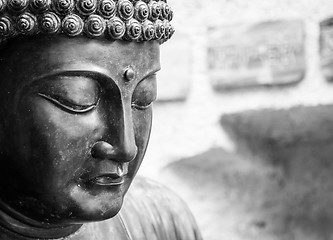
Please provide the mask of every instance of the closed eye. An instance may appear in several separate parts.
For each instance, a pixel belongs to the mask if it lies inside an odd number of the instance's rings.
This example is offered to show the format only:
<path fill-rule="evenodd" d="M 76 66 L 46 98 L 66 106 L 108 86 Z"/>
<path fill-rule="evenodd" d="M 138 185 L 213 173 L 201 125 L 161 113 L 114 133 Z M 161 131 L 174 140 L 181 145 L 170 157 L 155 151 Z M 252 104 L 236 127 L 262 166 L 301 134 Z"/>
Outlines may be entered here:
<path fill-rule="evenodd" d="M 144 110 L 149 108 L 156 99 L 157 95 L 156 78 L 156 74 L 153 74 L 148 76 L 140 82 L 138 84 L 135 89 L 133 93 L 132 100 L 132 108 L 134 108 L 140 110 Z"/>
<path fill-rule="evenodd" d="M 152 101 L 151 103 L 150 103 L 146 105 L 142 105 L 134 103 L 132 103 L 132 106 L 131 104 L 132 108 L 134 108 L 140 110 L 144 110 L 149 108 L 153 103 Z"/>
<path fill-rule="evenodd" d="M 78 105 L 73 103 L 58 96 L 52 96 L 41 93 L 37 93 L 38 95 L 52 103 L 61 108 L 64 110 L 66 110 L 73 113 L 86 113 L 90 111 L 96 107 L 97 103 L 96 104 L 86 105 Z"/>

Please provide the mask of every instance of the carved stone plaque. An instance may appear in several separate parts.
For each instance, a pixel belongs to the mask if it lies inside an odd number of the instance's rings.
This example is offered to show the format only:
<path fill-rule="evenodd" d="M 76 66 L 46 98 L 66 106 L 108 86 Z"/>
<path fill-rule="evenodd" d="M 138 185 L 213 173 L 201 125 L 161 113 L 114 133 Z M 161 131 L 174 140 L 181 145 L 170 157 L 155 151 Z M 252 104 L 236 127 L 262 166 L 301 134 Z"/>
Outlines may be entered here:
<path fill-rule="evenodd" d="M 320 48 L 321 62 L 323 74 L 325 78 L 329 81 L 333 81 L 333 18 L 329 18 L 331 19 L 324 20 L 320 25 Z"/>
<path fill-rule="evenodd" d="M 244 87 L 250 87 L 264 85 L 283 85 L 296 83 L 302 80 L 305 74 L 306 66 L 304 52 L 304 23 L 300 20 L 294 20 L 292 21 L 272 21 L 253 24 L 235 25 L 236 26 L 213 28 L 209 29 L 208 66 L 211 82 L 216 90 Z"/>

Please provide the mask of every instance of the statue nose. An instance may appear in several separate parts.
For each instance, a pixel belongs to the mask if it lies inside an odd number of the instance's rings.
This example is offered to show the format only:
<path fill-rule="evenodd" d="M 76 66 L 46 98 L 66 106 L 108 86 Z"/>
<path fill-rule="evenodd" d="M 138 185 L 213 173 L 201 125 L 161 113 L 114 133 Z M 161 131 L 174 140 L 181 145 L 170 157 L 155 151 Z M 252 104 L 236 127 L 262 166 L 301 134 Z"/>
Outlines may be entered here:
<path fill-rule="evenodd" d="M 109 142 L 101 141 L 97 141 L 93 146 L 91 150 L 91 154 L 93 158 L 98 159 L 107 159 L 119 162 L 129 162 L 133 160 L 136 157 L 138 149 L 137 149 L 136 145 L 124 145 L 121 147 L 115 147 L 108 143 Z"/>

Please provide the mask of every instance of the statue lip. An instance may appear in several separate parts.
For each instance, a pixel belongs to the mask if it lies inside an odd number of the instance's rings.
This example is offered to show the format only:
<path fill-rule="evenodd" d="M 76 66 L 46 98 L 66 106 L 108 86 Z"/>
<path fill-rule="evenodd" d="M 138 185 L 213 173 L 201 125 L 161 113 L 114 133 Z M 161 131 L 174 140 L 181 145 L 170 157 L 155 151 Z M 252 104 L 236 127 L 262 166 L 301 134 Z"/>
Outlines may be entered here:
<path fill-rule="evenodd" d="M 99 175 L 95 177 L 89 179 L 89 182 L 93 183 L 97 185 L 104 186 L 115 186 L 120 185 L 124 183 L 124 175 L 119 175 L 116 173 L 107 173 L 109 174 L 105 174 Z"/>
<path fill-rule="evenodd" d="M 112 164 L 108 163 L 108 165 L 103 165 L 99 167 L 105 167 L 102 169 L 98 169 L 100 170 L 94 169 L 96 170 L 92 172 L 84 179 L 88 180 L 86 182 L 101 186 L 115 186 L 123 184 L 126 176 L 128 172 L 128 163 L 122 163 Z"/>

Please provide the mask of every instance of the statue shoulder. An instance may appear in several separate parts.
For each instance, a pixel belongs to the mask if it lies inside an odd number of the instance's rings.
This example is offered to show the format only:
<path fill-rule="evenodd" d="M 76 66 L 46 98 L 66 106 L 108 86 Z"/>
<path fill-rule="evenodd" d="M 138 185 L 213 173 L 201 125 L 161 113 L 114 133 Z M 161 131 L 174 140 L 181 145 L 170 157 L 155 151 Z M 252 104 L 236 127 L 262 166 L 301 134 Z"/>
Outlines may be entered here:
<path fill-rule="evenodd" d="M 133 183 L 129 191 L 126 196 L 123 207 L 119 215 L 133 239 L 147 239 L 170 240 L 202 240 L 201 235 L 194 218 L 188 207 L 180 197 L 163 185 L 147 178 L 137 177 Z"/>

